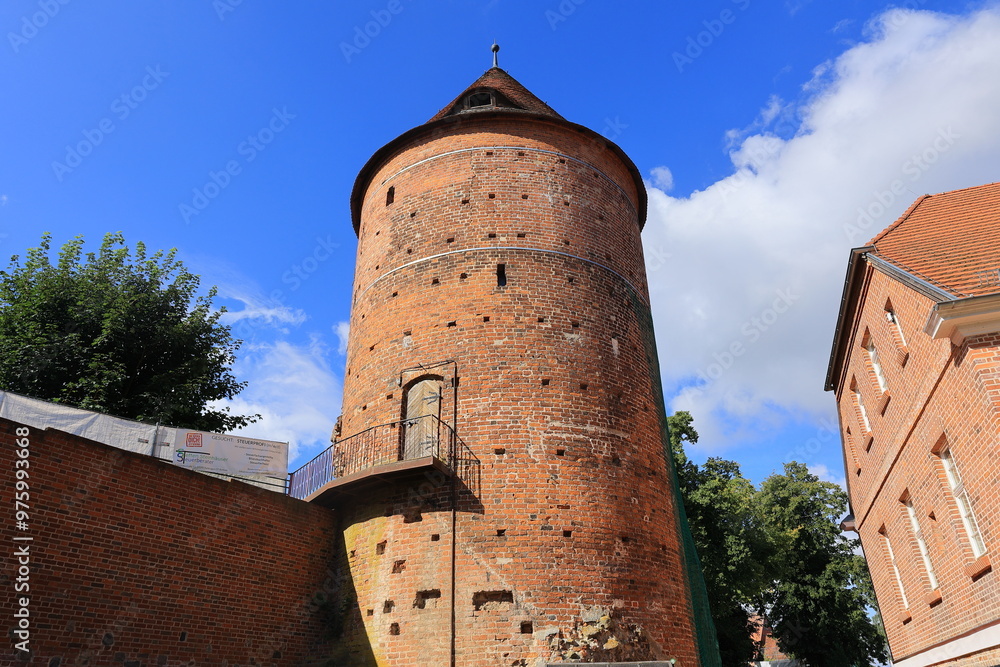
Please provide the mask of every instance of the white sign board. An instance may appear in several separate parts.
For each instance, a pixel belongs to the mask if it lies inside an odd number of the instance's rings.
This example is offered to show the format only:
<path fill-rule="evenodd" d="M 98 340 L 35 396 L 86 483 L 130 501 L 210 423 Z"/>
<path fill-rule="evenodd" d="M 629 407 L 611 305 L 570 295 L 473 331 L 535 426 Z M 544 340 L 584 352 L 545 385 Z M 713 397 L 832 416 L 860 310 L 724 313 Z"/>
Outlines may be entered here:
<path fill-rule="evenodd" d="M 174 454 L 174 463 L 193 470 L 219 473 L 232 476 L 263 475 L 283 478 L 287 475 L 288 443 L 283 443 L 240 436 L 176 429 L 176 436 Z"/>

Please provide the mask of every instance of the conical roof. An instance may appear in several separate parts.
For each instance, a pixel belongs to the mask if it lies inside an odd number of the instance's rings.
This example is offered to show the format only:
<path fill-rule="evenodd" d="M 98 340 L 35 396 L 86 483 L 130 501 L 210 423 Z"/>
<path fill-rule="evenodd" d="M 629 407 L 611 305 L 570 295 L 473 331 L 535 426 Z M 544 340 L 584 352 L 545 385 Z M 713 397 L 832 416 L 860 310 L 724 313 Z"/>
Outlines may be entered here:
<path fill-rule="evenodd" d="M 611 140 L 586 127 L 567 120 L 538 98 L 504 70 L 494 65 L 429 120 L 405 132 L 376 151 L 360 171 L 351 194 L 352 221 L 356 233 L 360 233 L 362 202 L 369 180 L 381 164 L 408 143 L 431 132 L 440 132 L 443 126 L 460 127 L 468 122 L 521 114 L 527 120 L 556 123 L 574 129 L 595 144 L 605 146 L 619 157 L 629 172 L 636 187 L 638 222 L 640 229 L 645 224 L 647 209 L 647 195 L 640 173 L 629 157 Z"/>
<path fill-rule="evenodd" d="M 506 111 L 523 111 L 563 119 L 563 117 L 532 93 L 505 71 L 495 66 L 488 70 L 447 105 L 431 118 L 428 123 L 449 116 L 502 109 Z M 488 93 L 493 92 L 492 98 L 481 98 L 484 104 L 477 106 L 470 105 L 470 98 L 477 93 Z"/>

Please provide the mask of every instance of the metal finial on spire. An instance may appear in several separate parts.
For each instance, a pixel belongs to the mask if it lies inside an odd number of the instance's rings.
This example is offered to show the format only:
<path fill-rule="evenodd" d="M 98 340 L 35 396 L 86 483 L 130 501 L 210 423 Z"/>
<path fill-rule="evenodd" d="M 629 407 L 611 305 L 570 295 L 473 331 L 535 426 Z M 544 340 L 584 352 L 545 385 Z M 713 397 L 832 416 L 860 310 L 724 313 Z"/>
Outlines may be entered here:
<path fill-rule="evenodd" d="M 493 52 L 493 67 L 498 69 L 498 53 L 500 49 L 499 45 L 498 45 L 495 40 L 490 50 Z"/>

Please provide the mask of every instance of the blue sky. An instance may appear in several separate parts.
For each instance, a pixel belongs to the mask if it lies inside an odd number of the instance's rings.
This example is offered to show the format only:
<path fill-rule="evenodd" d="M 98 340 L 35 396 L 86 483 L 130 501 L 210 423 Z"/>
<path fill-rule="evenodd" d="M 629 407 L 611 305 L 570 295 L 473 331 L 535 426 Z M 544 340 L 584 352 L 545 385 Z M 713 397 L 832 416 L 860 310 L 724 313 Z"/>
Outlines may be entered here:
<path fill-rule="evenodd" d="M 844 479 L 832 397 L 822 387 L 849 248 L 865 243 L 919 195 L 996 181 L 1000 156 L 1000 14 L 998 4 L 918 0 L 901 3 L 812 0 L 719 0 L 697 3 L 473 0 L 267 3 L 257 0 L 201 0 L 99 4 L 59 0 L 9 1 L 0 10 L 0 86 L 0 256 L 22 253 L 49 230 L 57 245 L 78 234 L 95 246 L 105 232 L 122 230 L 130 243 L 142 240 L 152 249 L 177 247 L 184 262 L 218 290 L 238 335 L 246 341 L 235 370 L 251 384 L 234 408 L 264 414 L 251 434 L 293 442 L 293 468 L 325 447 L 339 408 L 355 243 L 347 201 L 357 171 L 377 148 L 431 116 L 490 66 L 490 43 L 501 43 L 500 65 L 568 119 L 602 132 L 623 147 L 648 180 L 651 208 L 644 239 L 668 408 L 692 410 L 703 441 L 690 454 L 735 458 L 756 482 L 794 457 L 828 479 Z M 883 193 L 899 177 L 910 191 L 903 197 Z"/>

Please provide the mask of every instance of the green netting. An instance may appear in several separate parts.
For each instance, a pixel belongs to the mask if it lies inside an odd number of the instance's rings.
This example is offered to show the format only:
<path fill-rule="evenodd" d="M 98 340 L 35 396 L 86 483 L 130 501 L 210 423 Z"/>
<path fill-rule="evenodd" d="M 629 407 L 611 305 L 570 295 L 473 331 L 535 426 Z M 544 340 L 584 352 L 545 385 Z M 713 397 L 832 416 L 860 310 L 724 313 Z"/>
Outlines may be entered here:
<path fill-rule="evenodd" d="M 672 490 L 680 540 L 683 551 L 685 572 L 689 590 L 694 621 L 695 637 L 702 667 L 721 667 L 722 665 L 714 623 L 711 614 L 706 587 L 699 559 L 687 519 L 676 471 L 670 449 L 669 428 L 667 421 L 651 314 L 649 307 L 638 300 L 633 292 L 632 297 L 633 307 L 643 328 L 643 341 L 648 362 L 653 395 L 659 413 L 664 454 L 671 477 Z"/>
<path fill-rule="evenodd" d="M 680 487 L 669 446 L 669 428 L 663 412 L 664 446 L 665 456 L 670 467 L 674 498 L 678 516 L 678 527 L 683 550 L 697 637 L 697 641 L 702 667 L 721 667 L 721 660 L 715 628 L 709 604 L 707 591 L 699 559 L 687 519 L 682 497 L 679 492 Z"/>

